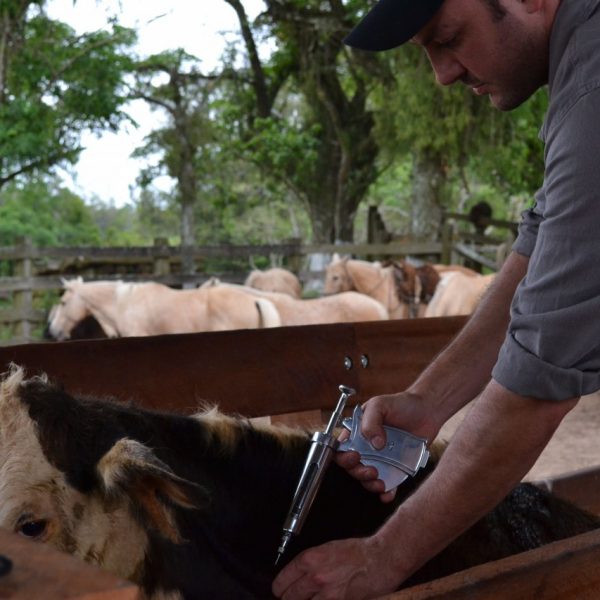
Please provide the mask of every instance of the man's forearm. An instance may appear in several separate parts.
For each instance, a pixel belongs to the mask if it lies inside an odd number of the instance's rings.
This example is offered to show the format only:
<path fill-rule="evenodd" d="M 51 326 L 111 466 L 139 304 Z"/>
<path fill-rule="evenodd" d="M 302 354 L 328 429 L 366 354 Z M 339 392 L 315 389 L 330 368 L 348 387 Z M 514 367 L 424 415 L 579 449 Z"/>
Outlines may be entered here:
<path fill-rule="evenodd" d="M 463 406 L 479 394 L 491 376 L 491 371 L 496 361 L 500 347 L 505 337 L 510 318 L 510 306 L 515 290 L 527 271 L 528 258 L 515 253 L 512 253 L 481 302 L 474 314 L 457 337 L 435 360 L 408 390 L 424 398 L 435 399 L 439 416 L 442 423 Z"/>
<path fill-rule="evenodd" d="M 457 432 L 433 474 L 398 510 L 374 538 L 391 550 L 390 566 L 407 577 L 495 506 L 529 470 L 549 440 L 562 419 L 576 403 L 576 399 L 560 402 L 544 401 L 518 396 L 492 381 L 486 388 Z"/>

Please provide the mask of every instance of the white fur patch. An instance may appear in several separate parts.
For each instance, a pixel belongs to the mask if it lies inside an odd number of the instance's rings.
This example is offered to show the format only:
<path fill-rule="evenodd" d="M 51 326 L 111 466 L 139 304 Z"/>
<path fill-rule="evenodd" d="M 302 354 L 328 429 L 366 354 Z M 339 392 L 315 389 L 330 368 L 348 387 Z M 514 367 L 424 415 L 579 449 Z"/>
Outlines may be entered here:
<path fill-rule="evenodd" d="M 63 473 L 48 461 L 39 442 L 37 424 L 30 418 L 27 408 L 20 399 L 20 389 L 27 384 L 22 369 L 13 366 L 0 382 L 0 527 L 17 533 L 25 522 L 42 520 L 48 524 L 39 540 L 104 568 L 121 577 L 135 580 L 133 576 L 142 574 L 141 566 L 148 542 L 146 534 L 132 517 L 128 508 L 128 498 L 108 503 L 100 494 L 82 494 L 68 484 Z M 39 381 L 46 382 L 46 377 L 39 377 Z"/>

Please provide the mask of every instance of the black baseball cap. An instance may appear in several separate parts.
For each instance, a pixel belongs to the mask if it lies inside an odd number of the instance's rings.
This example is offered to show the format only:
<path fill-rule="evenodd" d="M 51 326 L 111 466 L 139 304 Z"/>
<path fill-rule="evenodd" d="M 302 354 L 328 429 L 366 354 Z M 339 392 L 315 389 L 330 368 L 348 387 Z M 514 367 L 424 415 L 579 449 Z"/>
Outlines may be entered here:
<path fill-rule="evenodd" d="M 370 10 L 344 40 L 346 45 L 363 50 L 379 51 L 386 50 L 402 45 L 409 40 L 421 30 L 435 14 L 444 0 L 379 0 L 375 6 Z"/>

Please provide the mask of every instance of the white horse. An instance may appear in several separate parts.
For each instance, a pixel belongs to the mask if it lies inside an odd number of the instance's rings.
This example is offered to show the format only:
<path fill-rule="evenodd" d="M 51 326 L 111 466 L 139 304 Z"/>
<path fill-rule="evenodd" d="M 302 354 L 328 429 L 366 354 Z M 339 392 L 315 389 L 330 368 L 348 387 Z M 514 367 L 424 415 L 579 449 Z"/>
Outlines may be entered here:
<path fill-rule="evenodd" d="M 253 295 L 257 298 L 271 301 L 277 310 L 283 326 L 336 323 L 337 322 L 357 322 L 364 321 L 385 320 L 389 318 L 388 311 L 381 303 L 366 295 L 356 292 L 346 292 L 331 296 L 309 299 L 297 299 L 285 294 L 273 292 L 266 292 L 243 286 L 221 282 L 217 279 L 213 278 L 202 285 L 205 287 L 221 287 L 239 290 Z"/>
<path fill-rule="evenodd" d="M 393 319 L 400 318 L 429 316 L 429 304 L 433 301 L 439 282 L 451 273 L 461 272 L 463 277 L 482 277 L 474 271 L 459 265 L 446 265 L 428 264 L 417 268 L 402 260 L 383 267 L 380 262 L 372 262 L 347 258 L 340 258 L 339 254 L 334 254 L 332 262 L 327 266 L 324 289 L 325 294 L 336 294 L 343 291 L 355 290 L 373 297 L 384 305 Z"/>
<path fill-rule="evenodd" d="M 244 285 L 250 287 L 269 292 L 274 292 L 285 293 L 295 298 L 300 298 L 302 293 L 302 286 L 297 276 L 290 271 L 282 268 L 271 268 L 264 271 L 253 269 L 246 279 Z"/>
<path fill-rule="evenodd" d="M 495 274 L 473 276 L 458 271 L 446 273 L 438 285 L 435 293 L 428 305 L 425 315 L 427 317 L 435 317 L 459 315 L 469 315 L 473 313 L 485 292 L 494 279 Z"/>
<path fill-rule="evenodd" d="M 85 282 L 80 278 L 63 282 L 65 290 L 57 309 L 52 313 L 48 331 L 55 339 L 66 340 L 74 324 L 90 314 L 94 316 L 109 336 L 141 336 L 174 333 L 185 333 L 279 326 L 281 322 L 277 309 L 268 299 L 258 299 L 242 290 L 222 288 L 210 288 L 190 290 L 176 290 L 157 283 L 130 283 L 105 281 Z"/>

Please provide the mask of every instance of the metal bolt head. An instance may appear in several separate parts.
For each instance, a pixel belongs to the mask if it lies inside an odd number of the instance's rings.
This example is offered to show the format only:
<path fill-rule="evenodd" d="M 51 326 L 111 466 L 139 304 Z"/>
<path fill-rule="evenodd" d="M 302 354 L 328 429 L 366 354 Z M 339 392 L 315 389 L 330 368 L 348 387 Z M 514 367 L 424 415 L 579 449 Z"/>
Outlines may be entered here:
<path fill-rule="evenodd" d="M 356 394 L 356 390 L 348 386 L 342 385 L 339 386 L 339 391 L 349 397 Z"/>
<path fill-rule="evenodd" d="M 369 358 L 366 354 L 362 354 L 360 358 L 360 363 L 363 368 L 367 368 L 369 364 Z"/>
<path fill-rule="evenodd" d="M 353 365 L 353 363 L 352 359 L 348 356 L 344 357 L 344 367 L 347 371 L 348 370 L 352 369 Z"/>

